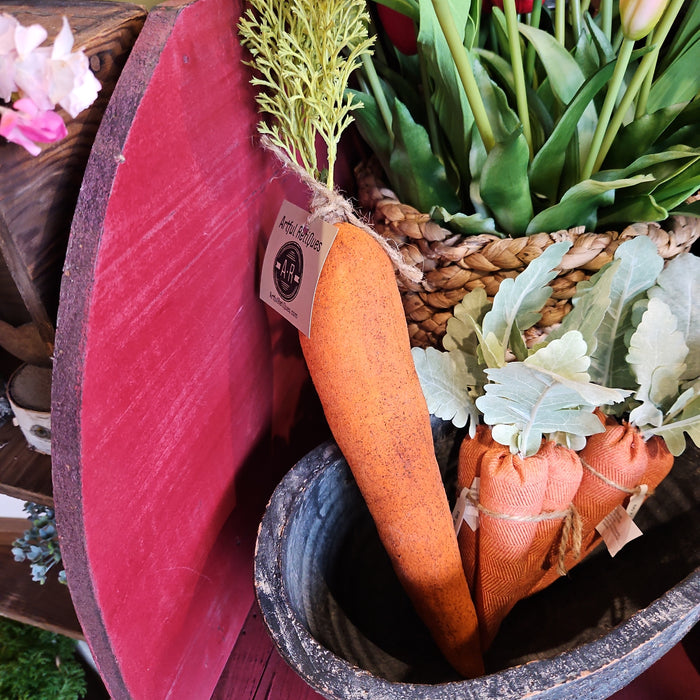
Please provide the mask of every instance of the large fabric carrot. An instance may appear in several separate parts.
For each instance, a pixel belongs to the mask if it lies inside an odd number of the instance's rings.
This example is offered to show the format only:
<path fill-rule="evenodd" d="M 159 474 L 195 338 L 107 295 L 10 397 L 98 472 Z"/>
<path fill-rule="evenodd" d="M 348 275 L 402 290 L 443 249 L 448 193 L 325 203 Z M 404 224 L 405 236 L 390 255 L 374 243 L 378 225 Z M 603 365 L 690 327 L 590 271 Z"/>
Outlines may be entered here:
<path fill-rule="evenodd" d="M 317 288 L 309 337 L 299 335 L 303 353 L 331 430 L 350 467 L 377 527 L 378 533 L 402 585 L 448 661 L 460 674 L 471 678 L 483 673 L 477 618 L 463 571 L 449 506 L 434 451 L 429 413 L 414 367 L 407 327 L 393 268 L 379 244 L 364 231 L 343 222 L 325 263 Z"/>

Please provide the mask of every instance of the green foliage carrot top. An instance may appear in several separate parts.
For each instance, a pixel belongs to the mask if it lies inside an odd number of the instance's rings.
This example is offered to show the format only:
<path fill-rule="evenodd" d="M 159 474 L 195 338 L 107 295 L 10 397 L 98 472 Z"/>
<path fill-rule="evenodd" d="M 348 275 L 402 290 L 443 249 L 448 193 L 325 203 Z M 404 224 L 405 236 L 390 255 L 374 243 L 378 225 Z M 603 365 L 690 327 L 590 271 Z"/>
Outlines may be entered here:
<path fill-rule="evenodd" d="M 381 164 L 397 197 L 458 233 L 495 233 L 518 236 L 582 226 L 591 231 L 622 223 L 660 221 L 673 214 L 699 215 L 699 204 L 686 201 L 700 186 L 700 139 L 697 127 L 700 89 L 700 4 L 682 0 L 644 0 L 639 2 L 574 0 L 553 2 L 527 1 L 376 0 L 378 45 L 373 62 L 364 62 L 360 87 L 351 94 L 366 106 L 357 115 L 359 129 Z"/>

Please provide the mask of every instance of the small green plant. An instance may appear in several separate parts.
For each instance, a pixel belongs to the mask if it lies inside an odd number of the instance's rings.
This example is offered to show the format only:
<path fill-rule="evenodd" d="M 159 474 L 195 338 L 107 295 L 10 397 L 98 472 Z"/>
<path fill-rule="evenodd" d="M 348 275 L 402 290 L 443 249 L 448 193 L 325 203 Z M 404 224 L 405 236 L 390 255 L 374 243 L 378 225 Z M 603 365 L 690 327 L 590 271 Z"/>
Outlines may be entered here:
<path fill-rule="evenodd" d="M 75 657 L 75 643 L 70 639 L 54 633 L 0 617 L 0 699 L 5 700 L 74 700 L 85 697 L 87 687 L 84 669 Z"/>
<path fill-rule="evenodd" d="M 32 579 L 43 585 L 46 581 L 46 574 L 52 567 L 61 562 L 61 556 L 56 528 L 54 510 L 44 505 L 28 502 L 24 506 L 32 526 L 22 537 L 14 541 L 12 551 L 15 561 L 20 562 L 27 561 L 31 563 Z M 58 572 L 58 581 L 66 584 L 66 574 L 64 569 Z"/>
<path fill-rule="evenodd" d="M 317 180 L 322 179 L 316 153 L 317 137 L 321 138 L 327 149 L 326 186 L 333 190 L 333 174 L 338 142 L 343 131 L 352 121 L 351 112 L 362 104 L 346 92 L 349 75 L 365 60 L 373 42 L 368 36 L 367 26 L 369 19 L 364 0 L 336 0 L 321 2 L 314 0 L 297 0 L 287 3 L 271 3 L 266 0 L 253 0 L 237 26 L 242 42 L 254 59 L 248 63 L 258 71 L 251 83 L 259 89 L 257 100 L 260 111 L 268 118 L 259 124 L 259 131 L 294 162 L 300 159 L 302 167 Z"/>

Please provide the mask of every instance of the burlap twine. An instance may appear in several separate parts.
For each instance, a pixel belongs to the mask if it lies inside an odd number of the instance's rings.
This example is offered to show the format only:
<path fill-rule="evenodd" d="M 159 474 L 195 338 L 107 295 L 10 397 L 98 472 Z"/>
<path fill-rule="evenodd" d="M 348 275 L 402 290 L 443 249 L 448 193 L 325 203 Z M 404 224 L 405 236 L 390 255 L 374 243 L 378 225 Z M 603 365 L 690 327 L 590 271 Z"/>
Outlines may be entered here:
<path fill-rule="evenodd" d="M 439 348 L 454 306 L 469 292 L 482 286 L 491 300 L 503 279 L 516 276 L 549 245 L 561 241 L 571 241 L 573 245 L 563 258 L 558 274 L 550 284 L 554 292 L 542 311 L 542 319 L 526 335 L 530 345 L 568 313 L 577 283 L 587 279 L 612 259 L 618 246 L 626 240 L 644 234 L 655 243 L 661 256 L 666 260 L 688 251 L 700 235 L 700 218 L 675 216 L 664 222 L 665 230 L 656 222 L 631 224 L 622 230 L 599 233 L 586 232 L 583 227 L 516 238 L 501 238 L 493 234 L 457 235 L 430 219 L 429 215 L 399 201 L 394 192 L 384 186 L 382 173 L 375 159 L 358 165 L 355 170 L 360 207 L 370 214 L 374 230 L 398 247 L 405 262 L 424 274 L 420 282 L 398 280 L 413 346 Z"/>
<path fill-rule="evenodd" d="M 379 243 L 391 260 L 400 278 L 408 284 L 420 284 L 423 276 L 420 270 L 406 262 L 400 252 L 398 246 L 379 234 L 371 226 L 356 215 L 351 203 L 338 192 L 329 188 L 317 180 L 296 162 L 291 160 L 286 153 L 266 136 L 261 136 L 261 143 L 265 149 L 274 154 L 281 163 L 285 169 L 291 170 L 311 191 L 312 197 L 310 205 L 311 211 L 311 220 L 318 219 L 331 224 L 342 222 L 347 222 L 364 231 Z"/>
<path fill-rule="evenodd" d="M 630 488 L 620 484 L 607 477 L 587 463 L 588 462 L 579 455 L 579 458 L 584 468 L 588 470 L 594 475 L 609 486 L 632 496 L 637 496 L 644 493 L 647 497 L 653 495 L 654 491 L 642 483 L 634 488 Z"/>
<path fill-rule="evenodd" d="M 570 551 L 576 561 L 581 557 L 583 523 L 580 514 L 572 502 L 566 510 L 560 511 L 546 511 L 536 515 L 514 515 L 494 511 L 484 506 L 480 503 L 476 494 L 470 489 L 466 495 L 474 506 L 482 513 L 492 518 L 520 522 L 539 522 L 547 520 L 562 520 L 562 530 L 558 547 L 557 570 L 560 575 L 565 575 L 567 571 L 565 564 L 568 551 Z"/>

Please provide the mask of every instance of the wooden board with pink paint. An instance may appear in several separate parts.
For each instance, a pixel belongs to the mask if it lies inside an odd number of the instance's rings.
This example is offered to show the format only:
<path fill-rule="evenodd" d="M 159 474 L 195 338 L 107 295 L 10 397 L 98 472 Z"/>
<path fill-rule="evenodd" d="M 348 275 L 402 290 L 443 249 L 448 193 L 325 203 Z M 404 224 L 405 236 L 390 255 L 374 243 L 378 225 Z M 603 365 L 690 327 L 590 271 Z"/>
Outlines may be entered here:
<path fill-rule="evenodd" d="M 327 436 L 313 399 L 293 328 L 267 310 L 257 296 L 259 256 L 283 198 L 306 206 L 306 192 L 254 144 L 256 110 L 234 30 L 242 3 L 219 0 L 163 3 L 151 12 L 117 84 L 94 143 L 74 217 L 62 283 L 55 357 L 53 416 L 54 443 L 53 462 L 54 494 L 70 588 L 79 619 L 112 698 L 156 698 L 259 697 L 261 683 L 284 688 L 285 698 L 317 697 L 280 660 L 255 615 L 252 570 L 255 533 L 265 502 L 282 474 L 300 455 Z"/>

